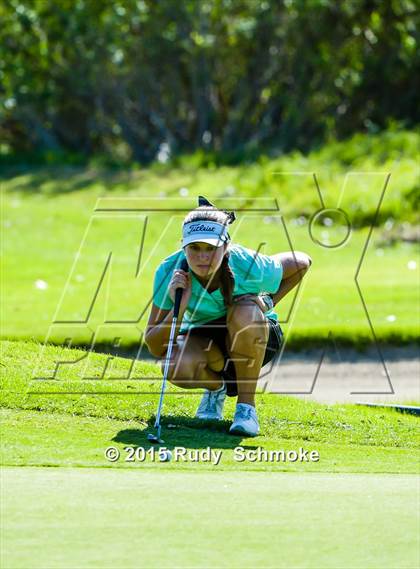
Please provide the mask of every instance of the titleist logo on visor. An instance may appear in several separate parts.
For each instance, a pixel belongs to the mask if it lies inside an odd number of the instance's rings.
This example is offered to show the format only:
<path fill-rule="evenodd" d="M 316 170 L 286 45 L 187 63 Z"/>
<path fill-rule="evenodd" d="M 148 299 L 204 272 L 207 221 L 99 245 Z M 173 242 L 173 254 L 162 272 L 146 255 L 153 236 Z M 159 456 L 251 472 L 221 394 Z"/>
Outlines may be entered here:
<path fill-rule="evenodd" d="M 197 224 L 199 225 L 194 225 L 189 227 L 187 233 L 188 235 L 192 233 L 194 233 L 198 231 L 209 232 L 215 232 L 216 228 L 216 227 L 203 224 Z"/>

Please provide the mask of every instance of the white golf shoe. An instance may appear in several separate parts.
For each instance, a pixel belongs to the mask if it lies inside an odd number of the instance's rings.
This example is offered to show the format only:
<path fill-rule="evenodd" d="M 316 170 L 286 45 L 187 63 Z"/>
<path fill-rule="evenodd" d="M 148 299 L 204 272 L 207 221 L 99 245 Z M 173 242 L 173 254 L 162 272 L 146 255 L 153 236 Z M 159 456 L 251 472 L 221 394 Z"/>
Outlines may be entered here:
<path fill-rule="evenodd" d="M 223 383 L 222 387 L 215 391 L 205 390 L 201 401 L 195 416 L 200 419 L 215 420 L 222 420 L 223 416 L 223 408 L 226 395 L 226 384 Z"/>
<path fill-rule="evenodd" d="M 259 433 L 259 424 L 255 408 L 251 405 L 244 403 L 237 403 L 233 422 L 229 430 L 230 434 L 239 435 L 243 435 L 251 437 L 257 436 Z"/>

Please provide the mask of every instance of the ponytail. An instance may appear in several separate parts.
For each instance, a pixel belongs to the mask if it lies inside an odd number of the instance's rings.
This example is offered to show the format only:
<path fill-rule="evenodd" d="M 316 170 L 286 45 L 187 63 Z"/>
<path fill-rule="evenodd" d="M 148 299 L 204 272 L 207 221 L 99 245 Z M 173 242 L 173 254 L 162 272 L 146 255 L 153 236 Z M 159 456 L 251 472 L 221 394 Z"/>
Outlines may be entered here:
<path fill-rule="evenodd" d="M 226 307 L 231 306 L 233 302 L 233 294 L 234 286 L 235 282 L 233 273 L 229 265 L 229 253 L 227 252 L 224 257 L 221 266 L 220 280 L 221 284 L 220 286 L 221 290 L 224 300 Z"/>

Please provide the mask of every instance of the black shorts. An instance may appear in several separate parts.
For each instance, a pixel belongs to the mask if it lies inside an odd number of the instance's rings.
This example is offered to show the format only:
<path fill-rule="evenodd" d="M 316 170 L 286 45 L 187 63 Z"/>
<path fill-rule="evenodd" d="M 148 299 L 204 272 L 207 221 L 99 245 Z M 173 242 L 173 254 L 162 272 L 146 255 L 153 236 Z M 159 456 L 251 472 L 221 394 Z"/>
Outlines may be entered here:
<path fill-rule="evenodd" d="M 224 356 L 225 360 L 224 368 L 221 374 L 227 385 L 227 395 L 232 397 L 238 395 L 236 372 L 234 362 L 231 361 L 226 346 L 226 336 L 227 332 L 226 323 L 226 317 L 207 322 L 205 325 L 192 328 L 183 334 L 191 336 L 200 336 L 213 340 L 220 349 Z M 271 361 L 280 350 L 283 342 L 283 334 L 278 322 L 268 318 L 269 326 L 269 336 L 263 361 L 262 368 Z"/>

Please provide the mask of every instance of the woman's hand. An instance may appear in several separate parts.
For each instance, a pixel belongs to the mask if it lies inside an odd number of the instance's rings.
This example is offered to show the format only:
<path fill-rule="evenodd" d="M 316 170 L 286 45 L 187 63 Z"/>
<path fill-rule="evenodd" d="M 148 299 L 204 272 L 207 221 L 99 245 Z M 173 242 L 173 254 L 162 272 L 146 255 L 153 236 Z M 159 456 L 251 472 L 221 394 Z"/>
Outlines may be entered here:
<path fill-rule="evenodd" d="M 180 313 L 182 314 L 185 310 L 191 297 L 192 288 L 191 273 L 184 271 L 180 269 L 176 269 L 173 273 L 172 278 L 169 284 L 169 295 L 173 302 L 175 302 L 175 292 L 177 288 L 182 288 L 183 290 L 180 307 Z"/>

